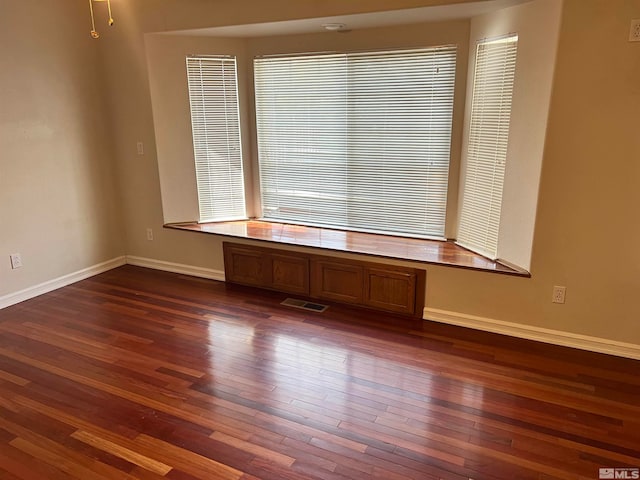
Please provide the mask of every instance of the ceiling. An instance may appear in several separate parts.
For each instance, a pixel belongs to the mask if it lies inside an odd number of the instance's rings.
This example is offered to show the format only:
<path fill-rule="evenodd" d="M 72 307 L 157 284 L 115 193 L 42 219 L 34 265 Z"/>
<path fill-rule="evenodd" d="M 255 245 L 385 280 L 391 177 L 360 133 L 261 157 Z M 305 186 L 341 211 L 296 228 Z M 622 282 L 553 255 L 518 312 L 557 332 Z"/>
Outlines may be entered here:
<path fill-rule="evenodd" d="M 368 13 L 275 22 L 205 28 L 165 32 L 174 35 L 210 36 L 221 37 L 255 37 L 324 32 L 323 24 L 345 24 L 344 30 L 351 30 L 427 22 L 434 22 L 469 18 L 493 11 L 527 2 L 532 0 L 489 0 L 464 3 Z"/>

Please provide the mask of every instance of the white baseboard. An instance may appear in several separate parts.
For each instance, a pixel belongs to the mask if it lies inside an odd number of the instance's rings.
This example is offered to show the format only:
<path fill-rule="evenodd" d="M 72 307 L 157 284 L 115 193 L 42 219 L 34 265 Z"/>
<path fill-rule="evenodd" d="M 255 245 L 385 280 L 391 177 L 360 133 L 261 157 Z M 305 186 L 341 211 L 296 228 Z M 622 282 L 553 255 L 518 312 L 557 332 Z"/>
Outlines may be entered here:
<path fill-rule="evenodd" d="M 225 281 L 225 276 L 224 271 L 205 268 L 189 265 L 182 264 L 135 256 L 126 256 L 126 263 L 131 265 L 182 274 L 221 281 Z"/>
<path fill-rule="evenodd" d="M 423 319 L 429 321 L 433 321 L 495 333 L 552 344 L 640 360 L 640 345 L 633 344 L 561 331 L 514 323 L 456 312 L 431 308 L 424 308 Z"/>
<path fill-rule="evenodd" d="M 63 276 L 62 276 L 19 291 L 8 294 L 0 297 L 0 309 L 10 306 L 79 281 L 121 266 L 126 264 L 126 260 L 125 256 L 121 256 Z"/>

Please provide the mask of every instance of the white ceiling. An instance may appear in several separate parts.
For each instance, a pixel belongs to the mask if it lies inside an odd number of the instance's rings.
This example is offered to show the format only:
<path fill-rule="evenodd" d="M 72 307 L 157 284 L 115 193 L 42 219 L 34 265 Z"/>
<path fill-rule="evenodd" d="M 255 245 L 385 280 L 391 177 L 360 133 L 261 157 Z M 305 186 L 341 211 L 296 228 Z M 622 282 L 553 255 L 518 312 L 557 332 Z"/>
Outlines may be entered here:
<path fill-rule="evenodd" d="M 442 21 L 469 18 L 511 6 L 527 2 L 532 0 L 490 0 L 448 5 L 426 7 L 370 13 L 285 21 L 242 25 L 237 25 L 166 32 L 175 35 L 209 36 L 224 37 L 254 37 L 321 32 L 325 31 L 322 25 L 330 23 L 339 23 L 344 24 L 346 30 L 351 30 L 417 23 Z"/>

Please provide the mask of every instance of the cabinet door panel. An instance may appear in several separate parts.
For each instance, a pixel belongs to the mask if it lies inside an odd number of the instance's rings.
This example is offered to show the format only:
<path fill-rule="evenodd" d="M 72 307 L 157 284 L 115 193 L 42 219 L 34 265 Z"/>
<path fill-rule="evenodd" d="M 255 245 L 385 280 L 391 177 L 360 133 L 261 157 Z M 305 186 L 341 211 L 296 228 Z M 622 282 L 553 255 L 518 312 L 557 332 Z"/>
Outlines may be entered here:
<path fill-rule="evenodd" d="M 253 249 L 233 246 L 226 248 L 224 253 L 225 261 L 225 268 L 226 280 L 230 282 L 259 286 L 267 286 L 270 282 L 269 267 L 269 259 L 259 251 Z"/>
<path fill-rule="evenodd" d="M 426 271 L 407 267 L 380 264 L 355 260 L 312 255 L 307 253 L 273 249 L 223 242 L 226 281 L 319 299 L 364 306 L 380 310 L 419 317 L 423 315 Z"/>
<path fill-rule="evenodd" d="M 346 264 L 321 260 L 316 260 L 312 262 L 312 275 L 311 294 L 315 297 L 349 303 L 362 303 L 363 295 L 363 269 L 360 265 Z"/>
<path fill-rule="evenodd" d="M 300 256 L 296 256 L 280 254 L 271 254 L 272 262 L 272 287 L 277 290 L 308 295 L 309 293 L 309 260 Z"/>
<path fill-rule="evenodd" d="M 367 268 L 365 272 L 365 294 L 364 303 L 369 306 L 385 310 L 403 313 L 413 314 L 415 310 L 416 274 L 411 272 L 404 272 L 396 270 L 390 270 L 371 268 Z"/>

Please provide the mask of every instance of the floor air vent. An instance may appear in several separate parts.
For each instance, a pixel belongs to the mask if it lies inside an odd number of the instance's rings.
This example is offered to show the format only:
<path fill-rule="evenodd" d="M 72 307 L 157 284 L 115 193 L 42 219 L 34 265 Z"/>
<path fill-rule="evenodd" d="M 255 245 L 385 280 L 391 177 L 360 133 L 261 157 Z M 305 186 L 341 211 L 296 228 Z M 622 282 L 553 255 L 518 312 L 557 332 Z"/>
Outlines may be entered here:
<path fill-rule="evenodd" d="M 323 312 L 329 307 L 326 305 L 290 298 L 286 298 L 281 304 L 283 305 L 315 312 Z"/>

